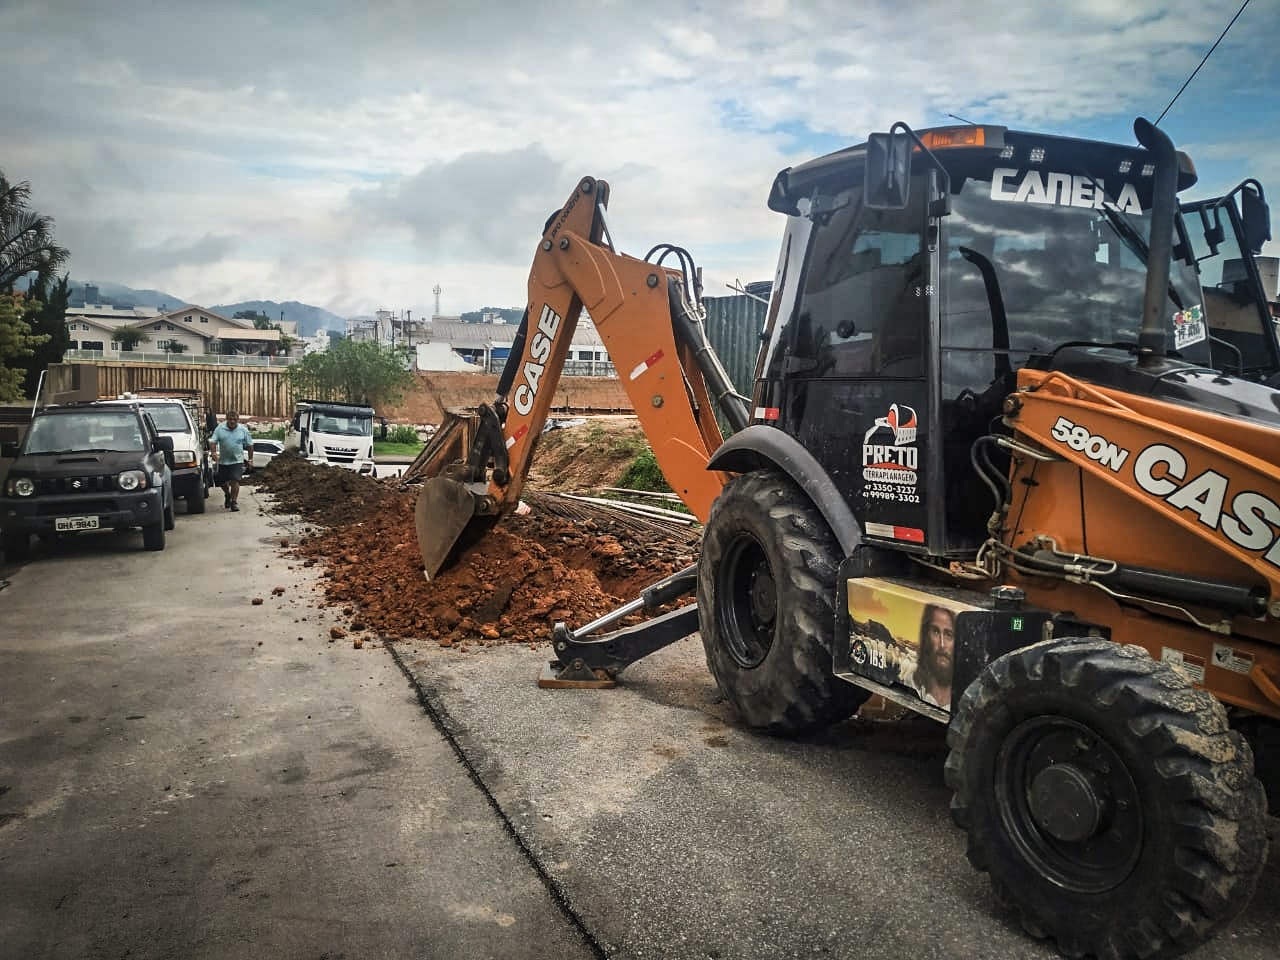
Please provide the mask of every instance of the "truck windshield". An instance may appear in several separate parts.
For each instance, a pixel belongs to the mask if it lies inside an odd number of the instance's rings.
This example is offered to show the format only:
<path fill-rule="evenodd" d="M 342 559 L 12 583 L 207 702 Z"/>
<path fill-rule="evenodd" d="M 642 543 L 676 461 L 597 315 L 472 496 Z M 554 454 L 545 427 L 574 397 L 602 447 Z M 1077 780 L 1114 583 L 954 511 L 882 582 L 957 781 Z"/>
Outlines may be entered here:
<path fill-rule="evenodd" d="M 142 407 L 150 413 L 158 430 L 162 432 L 187 432 L 191 429 L 184 409 L 180 404 L 172 403 L 160 404 L 146 403 Z"/>
<path fill-rule="evenodd" d="M 943 349 L 992 349 L 993 298 L 1000 298 L 1007 318 L 1008 346 L 1017 367 L 1028 354 L 1047 354 L 1067 342 L 1136 344 L 1142 318 L 1150 217 L 1150 175 L 1143 180 L 1135 163 L 1132 178 L 1093 176 L 1076 168 L 1060 173 L 1034 167 L 1017 168 L 991 160 L 967 163 L 952 175 L 952 214 L 944 220 L 947 236 L 942 288 Z M 1203 318 L 1203 301 L 1194 268 L 1174 259 L 1163 309 L 1168 353 L 1189 362 L 1210 365 L 1210 350 Z"/>
<path fill-rule="evenodd" d="M 36 418 L 32 423 L 23 448 L 24 454 L 40 454 L 94 451 L 143 451 L 144 441 L 137 415 L 131 410 L 109 411 L 103 410 L 49 415 Z"/>
<path fill-rule="evenodd" d="M 317 412 L 314 428 L 315 432 L 332 435 L 355 436 L 372 436 L 372 418 L 368 417 L 336 415 L 331 413 Z"/>

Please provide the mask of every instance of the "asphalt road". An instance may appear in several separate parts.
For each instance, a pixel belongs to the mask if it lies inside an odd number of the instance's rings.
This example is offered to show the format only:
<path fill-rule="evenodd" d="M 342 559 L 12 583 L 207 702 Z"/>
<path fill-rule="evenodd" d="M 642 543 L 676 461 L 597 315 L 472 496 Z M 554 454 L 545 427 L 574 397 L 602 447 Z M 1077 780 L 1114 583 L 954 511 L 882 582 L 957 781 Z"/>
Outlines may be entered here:
<path fill-rule="evenodd" d="M 387 651 L 328 642 L 331 617 L 312 609 L 311 570 L 294 569 L 280 556 L 279 539 L 291 532 L 259 514 L 247 488 L 238 514 L 224 512 L 215 496 L 206 515 L 179 516 L 164 553 L 143 552 L 139 535 L 102 534 L 65 540 L 20 569 L 0 572 L 9 583 L 0 593 L 0 956 L 8 958 L 496 958 L 587 957 L 598 956 L 430 720 Z"/>
<path fill-rule="evenodd" d="M 335 612 L 314 609 L 314 569 L 290 564 L 279 543 L 298 528 L 253 509 L 225 515 L 215 502 L 205 517 L 181 517 L 164 554 L 143 553 L 135 535 L 70 541 L 14 573 L 0 601 L 0 953 L 21 957 L 467 957 L 784 958 L 1050 958 L 1055 950 L 1024 935 L 993 902 L 986 880 L 966 865 L 963 836 L 949 823 L 942 731 L 932 725 L 849 722 L 805 743 L 763 738 L 743 730 L 716 694 L 696 639 L 685 640 L 628 669 L 613 691 L 544 691 L 534 681 L 546 653 L 520 648 L 448 651 L 429 641 L 352 649 L 349 640 L 328 643 Z M 1256 898 L 1231 928 L 1188 956 L 1195 960 L 1270 960 L 1280 939 L 1280 838 L 1273 829 L 1273 853 Z"/>

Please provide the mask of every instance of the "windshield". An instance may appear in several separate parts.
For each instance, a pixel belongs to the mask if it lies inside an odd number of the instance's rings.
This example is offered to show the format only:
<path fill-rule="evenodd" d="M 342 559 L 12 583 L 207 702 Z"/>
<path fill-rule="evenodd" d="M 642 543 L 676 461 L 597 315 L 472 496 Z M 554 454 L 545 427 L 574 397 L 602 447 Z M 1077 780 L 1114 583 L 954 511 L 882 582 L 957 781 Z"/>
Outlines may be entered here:
<path fill-rule="evenodd" d="M 1074 166 L 1066 173 L 1032 167 L 1005 166 L 991 160 L 970 162 L 952 175 L 952 215 L 945 220 L 947 257 L 943 269 L 943 349 L 992 349 L 992 323 L 1001 304 L 1007 317 L 1007 344 L 1014 367 L 1021 366 L 1028 354 L 1046 354 L 1068 342 L 1136 344 L 1142 319 L 1150 216 L 1151 176 L 1143 180 L 1135 164 L 1132 178 L 1091 176 Z M 1210 357 L 1199 284 L 1193 268 L 1175 259 L 1162 309 L 1168 353 L 1187 361 L 1208 365 Z M 995 333 L 998 348 L 1004 332 Z"/>
<path fill-rule="evenodd" d="M 358 436 L 372 436 L 372 417 L 346 416 L 317 411 L 313 423 L 313 430 L 318 433 L 333 435 Z"/>
<path fill-rule="evenodd" d="M 184 409 L 180 404 L 168 403 L 163 404 L 151 403 L 144 403 L 143 407 L 152 417 L 156 427 L 159 431 L 168 433 L 189 432 L 191 428 Z"/>
<path fill-rule="evenodd" d="M 47 415 L 35 418 L 27 435 L 23 449 L 25 454 L 40 454 L 97 451 L 122 451 L 137 452 L 145 449 L 141 426 L 135 413 L 128 409 L 116 411 L 102 410 Z"/>

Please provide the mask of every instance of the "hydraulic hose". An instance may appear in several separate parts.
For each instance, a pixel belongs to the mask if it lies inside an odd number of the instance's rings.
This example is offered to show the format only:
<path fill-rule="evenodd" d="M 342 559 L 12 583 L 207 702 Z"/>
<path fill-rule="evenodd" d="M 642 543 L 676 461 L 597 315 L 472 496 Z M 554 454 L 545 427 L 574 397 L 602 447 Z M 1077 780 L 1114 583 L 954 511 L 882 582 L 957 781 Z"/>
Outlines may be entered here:
<path fill-rule="evenodd" d="M 693 351 L 695 360 L 713 398 L 729 423 L 732 432 L 739 432 L 749 425 L 747 406 L 735 388 L 706 336 L 702 321 L 688 305 L 674 280 L 668 280 L 669 301 L 674 330 L 678 339 Z"/>

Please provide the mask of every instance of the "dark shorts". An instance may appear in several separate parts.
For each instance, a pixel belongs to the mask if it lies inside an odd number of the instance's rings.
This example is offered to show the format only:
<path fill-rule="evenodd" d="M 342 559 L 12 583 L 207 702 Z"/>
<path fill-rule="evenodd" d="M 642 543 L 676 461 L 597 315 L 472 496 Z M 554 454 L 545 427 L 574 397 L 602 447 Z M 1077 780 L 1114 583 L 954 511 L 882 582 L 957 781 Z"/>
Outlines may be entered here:
<path fill-rule="evenodd" d="M 228 482 L 240 482 L 244 473 L 245 463 L 236 463 L 234 464 L 219 464 L 217 469 L 216 480 L 219 487 Z"/>

